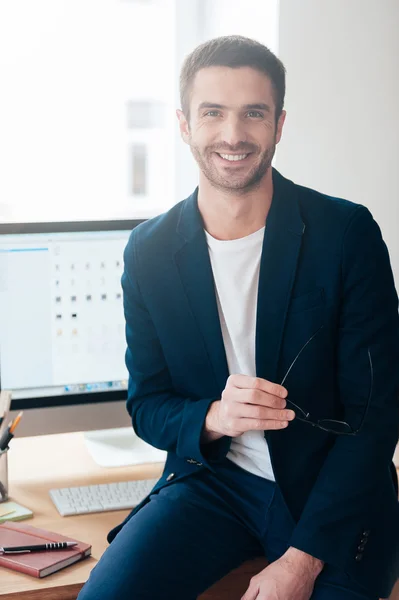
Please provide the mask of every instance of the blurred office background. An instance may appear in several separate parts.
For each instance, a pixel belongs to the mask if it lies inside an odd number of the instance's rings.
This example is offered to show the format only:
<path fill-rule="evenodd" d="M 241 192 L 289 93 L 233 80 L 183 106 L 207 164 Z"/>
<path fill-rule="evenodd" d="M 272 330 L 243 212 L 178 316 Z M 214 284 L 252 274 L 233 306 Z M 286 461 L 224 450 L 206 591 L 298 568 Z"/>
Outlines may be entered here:
<path fill-rule="evenodd" d="M 191 192 L 197 181 L 197 169 L 186 146 L 180 141 L 174 109 L 178 106 L 178 76 L 183 57 L 199 43 L 214 36 L 236 33 L 254 37 L 268 46 L 283 59 L 287 69 L 287 123 L 275 164 L 287 176 L 299 182 L 367 205 L 380 223 L 391 252 L 396 276 L 399 280 L 399 168 L 399 36 L 399 3 L 395 0 L 250 0 L 26 0 L 5 0 L 0 3 L 0 221 L 41 221 L 134 218 L 148 217 L 164 211 Z"/>
<path fill-rule="evenodd" d="M 283 138 L 276 155 L 275 166 L 286 176 L 302 184 L 367 205 L 379 223 L 389 249 L 397 285 L 399 281 L 399 35 L 399 0 L 140 0 L 2 0 L 0 10 L 0 223 L 142 219 L 161 213 L 191 193 L 197 183 L 197 168 L 186 145 L 180 139 L 175 111 L 179 104 L 179 72 L 184 56 L 201 42 L 219 35 L 242 34 L 268 45 L 283 61 L 287 70 L 286 123 Z M 88 413 L 86 424 L 93 424 L 93 413 Z M 110 403 L 107 418 L 116 413 Z M 65 417 L 66 431 L 72 426 Z M 120 415 L 127 416 L 121 404 Z"/>

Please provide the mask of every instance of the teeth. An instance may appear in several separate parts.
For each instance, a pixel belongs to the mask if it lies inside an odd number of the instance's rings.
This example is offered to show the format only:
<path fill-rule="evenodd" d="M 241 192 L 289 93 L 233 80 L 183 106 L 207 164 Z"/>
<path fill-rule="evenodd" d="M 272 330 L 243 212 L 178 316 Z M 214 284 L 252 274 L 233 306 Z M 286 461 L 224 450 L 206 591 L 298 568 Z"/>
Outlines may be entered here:
<path fill-rule="evenodd" d="M 236 161 L 245 159 L 248 155 L 249 154 L 236 155 L 220 154 L 221 157 L 227 160 L 232 161 Z"/>

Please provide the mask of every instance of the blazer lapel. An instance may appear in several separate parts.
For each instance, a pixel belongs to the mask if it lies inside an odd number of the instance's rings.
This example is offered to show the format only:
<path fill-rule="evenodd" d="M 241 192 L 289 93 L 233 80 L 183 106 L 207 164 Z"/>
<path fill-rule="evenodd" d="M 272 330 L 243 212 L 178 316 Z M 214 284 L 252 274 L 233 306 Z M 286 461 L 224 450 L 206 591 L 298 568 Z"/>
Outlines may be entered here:
<path fill-rule="evenodd" d="M 193 194 L 184 202 L 177 230 L 180 240 L 175 256 L 176 265 L 194 318 L 198 327 L 198 339 L 202 341 L 204 352 L 204 360 L 207 360 L 213 374 L 218 394 L 222 393 L 229 375 L 227 362 L 217 306 L 214 281 L 202 218 L 199 211 L 197 201 L 198 187 Z"/>
<path fill-rule="evenodd" d="M 296 186 L 273 169 L 273 180 L 274 192 L 272 202 L 267 219 L 261 259 L 258 293 L 256 335 L 256 368 L 257 376 L 276 382 L 277 370 L 281 344 L 288 307 L 295 276 L 298 258 L 305 226 L 302 220 L 299 209 Z"/>
<path fill-rule="evenodd" d="M 267 219 L 260 269 L 257 308 L 256 335 L 256 370 L 257 376 L 275 381 L 283 332 L 303 234 L 305 228 L 300 215 L 295 185 L 281 176 L 274 168 L 273 170 L 274 195 Z M 208 361 L 219 395 L 223 391 L 229 374 L 216 300 L 214 279 L 202 221 L 197 202 L 198 187 L 193 194 L 183 203 L 180 218 L 177 226 L 178 240 L 175 255 L 175 261 L 187 298 L 191 312 L 197 325 L 198 339 L 203 341 L 204 359 Z"/>

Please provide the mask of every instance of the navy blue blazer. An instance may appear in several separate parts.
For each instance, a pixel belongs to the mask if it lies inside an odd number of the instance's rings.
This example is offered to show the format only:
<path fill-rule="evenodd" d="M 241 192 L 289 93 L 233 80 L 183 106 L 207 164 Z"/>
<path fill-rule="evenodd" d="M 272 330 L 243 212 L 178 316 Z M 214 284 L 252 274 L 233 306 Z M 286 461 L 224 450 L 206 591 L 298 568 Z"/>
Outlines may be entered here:
<path fill-rule="evenodd" d="M 288 181 L 273 169 L 274 194 L 267 220 L 260 267 L 256 331 L 256 372 L 259 377 L 278 383 L 302 346 L 318 330 L 317 335 L 302 353 L 285 382 L 290 399 L 310 413 L 311 419 L 345 419 L 355 430 L 365 417 L 361 430 L 354 436 L 336 436 L 295 419 L 285 430 L 265 432 L 276 480 L 297 524 L 289 544 L 340 568 L 381 597 L 389 594 L 399 572 L 399 513 L 396 472 L 391 461 L 398 438 L 399 340 L 398 298 L 394 286 L 389 256 L 378 226 L 366 207 L 319 193 Z M 211 469 L 228 451 L 232 438 L 225 437 L 209 444 L 200 444 L 201 432 L 210 403 L 220 398 L 229 374 L 217 308 L 212 271 L 196 192 L 167 212 L 135 227 L 125 251 L 125 270 L 122 278 L 127 341 L 126 363 L 130 374 L 127 405 L 135 432 L 144 440 L 168 453 L 164 472 L 154 489 L 158 489 L 202 469 Z M 374 372 L 372 396 L 365 414 L 371 382 L 369 348 Z M 108 542 L 121 530 L 123 523 L 108 534 Z M 148 501 L 148 497 L 128 515 L 128 519 Z M 172 471 L 176 475 L 172 482 L 166 479 Z"/>

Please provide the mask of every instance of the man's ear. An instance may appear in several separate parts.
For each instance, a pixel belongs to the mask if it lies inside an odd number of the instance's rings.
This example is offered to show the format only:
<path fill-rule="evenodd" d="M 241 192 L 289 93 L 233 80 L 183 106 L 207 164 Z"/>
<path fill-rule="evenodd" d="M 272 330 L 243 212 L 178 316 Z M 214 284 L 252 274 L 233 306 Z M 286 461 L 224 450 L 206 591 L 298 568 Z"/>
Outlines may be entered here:
<path fill-rule="evenodd" d="M 179 123 L 179 127 L 182 139 L 186 144 L 189 144 L 190 133 L 189 128 L 189 124 L 182 110 L 178 109 L 176 111 L 176 115 L 178 119 Z"/>
<path fill-rule="evenodd" d="M 283 110 L 279 118 L 277 123 L 276 134 L 276 143 L 277 145 L 280 141 L 282 136 L 283 127 L 285 122 L 286 116 L 286 112 L 287 111 Z"/>

